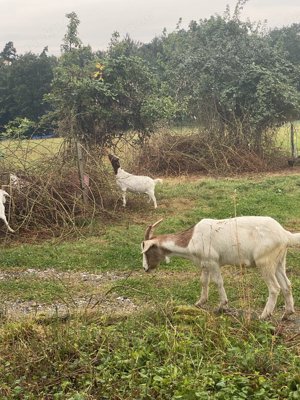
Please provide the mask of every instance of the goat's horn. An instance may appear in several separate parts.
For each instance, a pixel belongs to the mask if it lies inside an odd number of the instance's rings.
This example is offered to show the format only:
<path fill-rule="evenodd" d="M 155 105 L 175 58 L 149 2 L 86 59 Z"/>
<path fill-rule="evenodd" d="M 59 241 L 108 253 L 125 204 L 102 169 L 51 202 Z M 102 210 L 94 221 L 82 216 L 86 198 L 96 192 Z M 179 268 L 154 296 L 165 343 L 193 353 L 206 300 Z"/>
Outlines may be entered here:
<path fill-rule="evenodd" d="M 156 226 L 164 220 L 162 219 L 159 220 L 153 224 L 148 226 L 145 232 L 145 238 L 143 239 L 147 240 L 151 239 L 153 235 L 153 231 L 155 227 Z"/>

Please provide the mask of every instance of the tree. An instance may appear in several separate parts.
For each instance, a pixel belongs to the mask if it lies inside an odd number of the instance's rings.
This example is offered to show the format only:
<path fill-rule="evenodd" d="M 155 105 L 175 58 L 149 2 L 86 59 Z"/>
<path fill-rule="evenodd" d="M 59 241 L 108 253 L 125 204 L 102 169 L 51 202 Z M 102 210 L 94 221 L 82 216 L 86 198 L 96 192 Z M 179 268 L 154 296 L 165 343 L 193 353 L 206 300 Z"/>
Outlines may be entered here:
<path fill-rule="evenodd" d="M 34 129 L 36 128 L 36 124 L 32 121 L 26 118 L 21 118 L 17 117 L 6 125 L 1 133 L 1 137 L 7 139 L 24 139 L 30 137 L 31 137 L 32 134 Z"/>
<path fill-rule="evenodd" d="M 61 46 L 62 51 L 65 52 L 71 51 L 73 49 L 80 48 L 82 44 L 82 43 L 78 36 L 78 27 L 80 23 L 80 22 L 75 12 L 70 12 L 72 13 L 66 14 L 66 16 L 69 20 L 69 25 L 68 23 L 67 31 L 64 37 L 64 41 L 62 45 Z"/>
<path fill-rule="evenodd" d="M 184 105 L 182 111 L 186 110 L 186 118 L 195 121 L 220 140 L 226 140 L 229 144 L 246 146 L 261 152 L 266 132 L 296 117 L 299 113 L 300 99 L 297 83 L 298 68 L 287 59 L 286 54 L 281 48 L 272 46 L 261 25 L 241 22 L 238 17 L 240 9 L 238 6 L 232 18 L 228 11 L 224 17 L 216 16 L 198 22 L 192 21 L 188 29 L 161 36 L 160 43 L 155 43 L 158 51 L 156 61 L 160 67 L 160 76 L 166 83 L 173 98 Z"/>
<path fill-rule="evenodd" d="M 43 102 L 44 95 L 49 92 L 51 83 L 53 76 L 53 68 L 56 62 L 55 57 L 49 57 L 43 53 L 39 56 L 29 53 L 20 56 L 10 65 L 6 65 L 0 68 L 0 127 L 5 125 L 10 121 L 18 117 L 23 118 L 27 118 L 33 121 L 37 122 L 42 115 L 47 111 L 47 104 Z"/>
<path fill-rule="evenodd" d="M 10 42 L 7 42 L 3 50 L 0 54 L 0 61 L 1 61 L 5 64 L 11 64 L 17 57 L 17 52 L 14 46 L 12 41 L 8 41 Z"/>
<path fill-rule="evenodd" d="M 112 40 L 109 50 L 102 59 L 98 59 L 89 46 L 80 45 L 80 47 L 66 46 L 55 71 L 51 92 L 48 99 L 53 109 L 52 116 L 57 122 L 61 134 L 66 137 L 75 137 L 88 146 L 97 143 L 103 145 L 111 142 L 114 137 L 119 137 L 129 130 L 136 130 L 141 136 L 149 134 L 158 120 L 170 116 L 174 109 L 171 98 L 164 95 L 159 86 L 156 76 L 145 60 L 135 54 L 137 48 L 128 36 L 122 42 L 116 33 Z M 76 42 L 81 42 L 76 35 Z M 72 13 L 74 19 L 79 22 Z M 70 38 L 69 33 L 65 37 Z"/>
<path fill-rule="evenodd" d="M 269 36 L 270 42 L 273 47 L 277 47 L 283 52 L 285 52 L 287 60 L 296 65 L 300 66 L 300 23 L 295 23 L 290 26 L 288 26 L 281 28 L 276 28 L 270 31 Z"/>

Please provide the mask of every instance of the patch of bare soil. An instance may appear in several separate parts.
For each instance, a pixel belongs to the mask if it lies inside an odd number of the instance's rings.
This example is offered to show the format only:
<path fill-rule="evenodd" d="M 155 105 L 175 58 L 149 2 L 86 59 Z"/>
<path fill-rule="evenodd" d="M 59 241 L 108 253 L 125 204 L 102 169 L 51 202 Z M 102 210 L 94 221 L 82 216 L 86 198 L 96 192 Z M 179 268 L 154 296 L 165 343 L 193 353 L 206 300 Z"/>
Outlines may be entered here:
<path fill-rule="evenodd" d="M 183 198 L 182 197 L 178 198 L 174 198 L 166 200 L 162 200 L 160 204 L 160 209 L 164 210 L 168 210 L 169 214 L 173 212 L 173 214 L 179 213 L 178 212 L 178 210 L 182 210 L 191 209 L 195 206 L 196 201 L 187 198 Z"/>

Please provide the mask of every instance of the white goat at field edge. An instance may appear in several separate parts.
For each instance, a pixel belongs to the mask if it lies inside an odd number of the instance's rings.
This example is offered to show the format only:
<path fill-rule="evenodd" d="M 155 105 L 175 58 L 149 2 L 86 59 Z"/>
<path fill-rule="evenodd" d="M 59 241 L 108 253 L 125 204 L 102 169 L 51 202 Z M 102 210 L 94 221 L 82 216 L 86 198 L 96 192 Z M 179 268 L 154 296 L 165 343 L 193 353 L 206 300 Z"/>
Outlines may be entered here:
<path fill-rule="evenodd" d="M 269 217 L 251 216 L 240 217 L 220 220 L 204 219 L 193 227 L 181 233 L 153 236 L 153 229 L 161 220 L 148 227 L 145 233 L 145 239 L 141 244 L 143 256 L 143 268 L 147 272 L 156 267 L 162 261 L 171 256 L 177 256 L 186 258 L 202 268 L 201 280 L 202 289 L 200 298 L 195 305 L 199 307 L 204 305 L 208 299 L 209 286 L 210 278 L 216 283 L 220 298 L 219 310 L 224 309 L 228 302 L 221 274 L 220 267 L 226 265 L 244 266 L 248 267 L 255 266 L 261 270 L 262 276 L 268 288 L 269 294 L 268 300 L 259 319 L 266 319 L 271 315 L 276 305 L 278 295 L 281 289 L 284 297 L 285 305 L 285 310 L 282 318 L 285 319 L 294 312 L 294 302 L 290 282 L 286 274 L 286 258 L 287 248 L 291 246 L 300 246 L 300 233 L 292 233 L 286 230 L 275 220 Z"/>
<path fill-rule="evenodd" d="M 134 175 L 127 172 L 123 170 L 120 166 L 119 158 L 115 155 L 109 154 L 108 156 L 110 161 L 112 165 L 116 176 L 116 180 L 117 184 L 122 191 L 123 205 L 125 208 L 126 204 L 126 191 L 147 194 L 149 197 L 149 201 L 152 200 L 154 204 L 154 208 L 157 208 L 157 203 L 155 195 L 155 185 L 162 182 L 162 179 L 152 179 L 151 177 L 145 176 Z"/>
<path fill-rule="evenodd" d="M 10 197 L 10 196 L 5 190 L 1 189 L 0 190 L 0 219 L 2 219 L 10 232 L 14 232 L 14 231 L 9 225 L 6 218 L 5 211 L 5 207 L 4 205 L 6 201 L 6 197 Z"/>

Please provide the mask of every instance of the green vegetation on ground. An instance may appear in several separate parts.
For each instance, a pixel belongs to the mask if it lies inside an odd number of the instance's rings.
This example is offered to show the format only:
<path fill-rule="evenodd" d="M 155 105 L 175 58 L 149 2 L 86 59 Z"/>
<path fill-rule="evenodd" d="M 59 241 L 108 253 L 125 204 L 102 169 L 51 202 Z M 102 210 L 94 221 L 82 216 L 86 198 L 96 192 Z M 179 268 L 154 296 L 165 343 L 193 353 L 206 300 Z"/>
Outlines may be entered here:
<path fill-rule="evenodd" d="M 68 242 L 50 241 L 38 244 L 20 243 L 2 247 L 0 257 L 0 290 L 3 307 L 0 330 L 0 399 L 150 399 L 298 399 L 300 394 L 299 356 L 300 352 L 298 312 L 300 301 L 300 254 L 297 248 L 288 252 L 288 274 L 292 282 L 297 313 L 294 320 L 282 323 L 283 300 L 280 295 L 274 318 L 268 322 L 259 322 L 256 317 L 263 307 L 267 296 L 267 289 L 256 269 L 242 270 L 236 267 L 224 267 L 223 273 L 230 304 L 237 312 L 232 315 L 216 315 L 213 310 L 218 300 L 216 289 L 212 285 L 209 306 L 204 311 L 192 307 L 200 292 L 199 271 L 189 262 L 173 258 L 170 265 L 162 265 L 154 274 L 143 274 L 141 262 L 140 245 L 145 227 L 163 216 L 164 221 L 156 231 L 160 233 L 173 232 L 185 229 L 204 217 L 223 218 L 239 215 L 268 215 L 274 217 L 289 230 L 300 231 L 300 177 L 295 174 L 222 179 L 179 178 L 166 180 L 156 189 L 159 207 L 156 211 L 141 197 L 129 196 L 128 207 L 123 213 L 122 221 L 102 227 L 104 232 L 99 238 L 90 226 L 88 236 Z M 45 311 L 19 316 L 7 315 L 4 308 L 7 302 L 25 303 L 30 302 L 46 306 L 64 302 L 69 312 L 63 315 Z M 90 298 L 91 302 L 84 307 L 75 306 L 81 298 Z M 117 305 L 121 300 L 135 305 L 129 310 Z M 92 279 L 107 274 L 112 278 L 98 281 Z M 81 279 L 86 273 L 91 279 Z M 136 208 L 138 202 L 144 206 Z M 252 317 L 248 318 L 249 309 Z"/>

